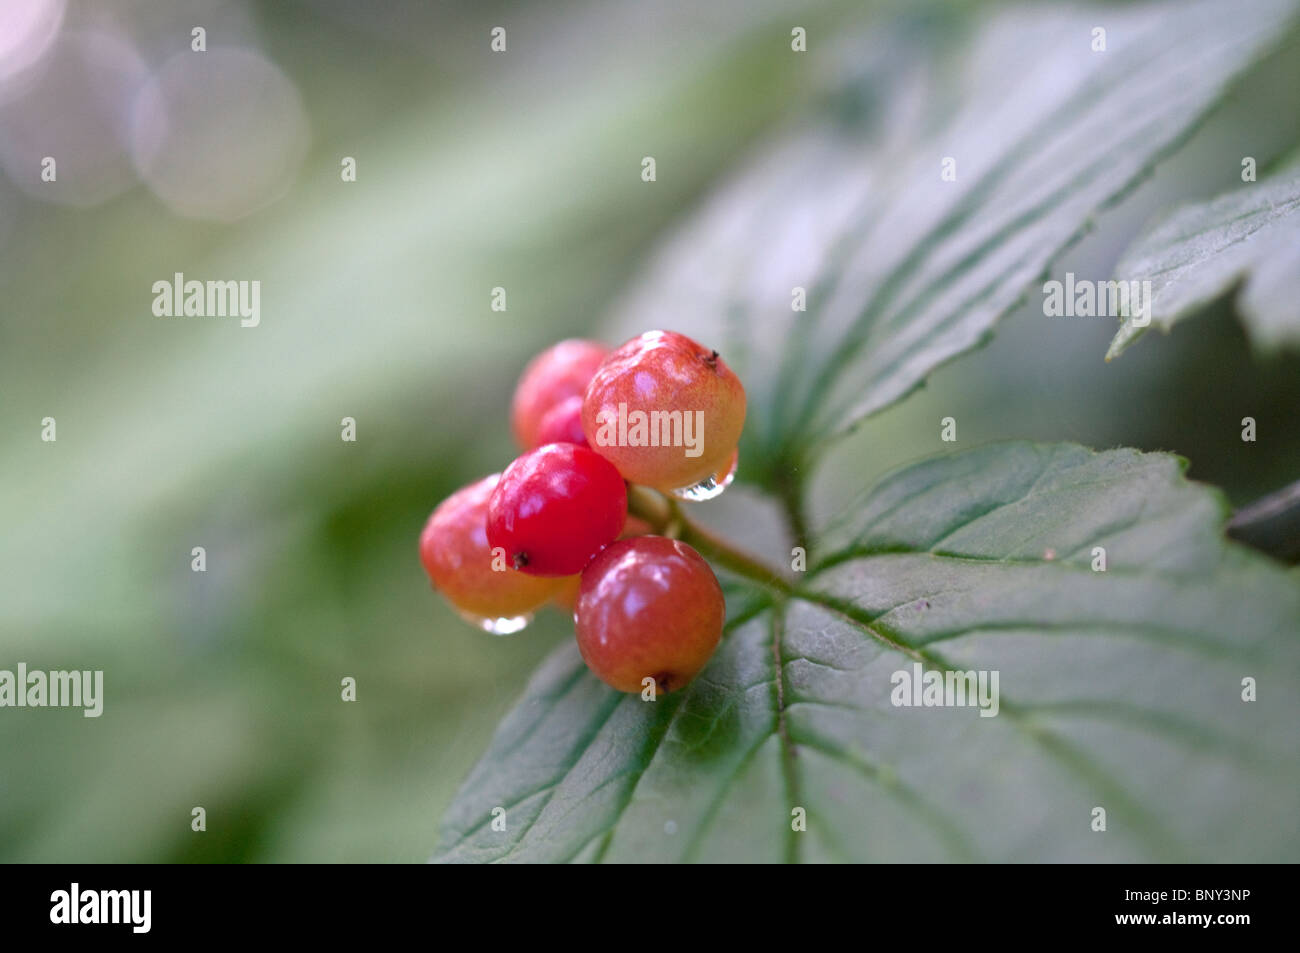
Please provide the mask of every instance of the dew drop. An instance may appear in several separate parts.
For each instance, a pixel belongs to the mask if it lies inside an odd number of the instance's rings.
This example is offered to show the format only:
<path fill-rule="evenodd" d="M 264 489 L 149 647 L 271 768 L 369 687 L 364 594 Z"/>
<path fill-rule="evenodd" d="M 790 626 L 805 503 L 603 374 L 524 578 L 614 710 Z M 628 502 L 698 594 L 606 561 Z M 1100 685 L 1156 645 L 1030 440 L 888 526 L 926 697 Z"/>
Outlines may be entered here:
<path fill-rule="evenodd" d="M 734 481 L 737 469 L 737 456 L 733 454 L 732 460 L 725 474 L 720 476 L 716 473 L 694 485 L 670 491 L 670 495 L 680 500 L 691 502 L 698 502 L 714 499 L 723 493 L 726 489 Z"/>
<path fill-rule="evenodd" d="M 487 617 L 465 612 L 459 612 L 460 616 L 469 623 L 493 635 L 505 636 L 517 633 L 524 629 L 533 619 L 533 615 L 529 613 L 510 617 Z"/>

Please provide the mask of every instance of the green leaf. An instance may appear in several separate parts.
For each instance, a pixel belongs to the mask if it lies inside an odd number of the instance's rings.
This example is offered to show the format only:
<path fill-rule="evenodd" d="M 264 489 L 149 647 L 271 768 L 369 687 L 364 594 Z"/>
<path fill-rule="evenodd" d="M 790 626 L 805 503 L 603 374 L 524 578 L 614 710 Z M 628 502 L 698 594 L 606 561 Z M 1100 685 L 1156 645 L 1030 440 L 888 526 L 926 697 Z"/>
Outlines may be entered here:
<path fill-rule="evenodd" d="M 1046 861 L 1295 860 L 1300 841 L 1293 818 L 1297 771 L 1292 731 L 1300 719 L 1300 588 L 1295 577 L 1221 535 L 1226 506 L 1216 492 L 1184 480 L 1182 460 L 1167 455 L 1016 443 L 996 445 L 909 466 L 881 482 L 833 529 L 797 594 L 736 622 L 709 667 L 687 690 L 651 703 L 612 692 L 587 672 L 572 645 L 560 649 L 539 671 L 444 817 L 437 861 L 690 861 L 941 860 Z M 915 663 L 926 669 L 1000 673 L 998 714 L 985 718 L 973 707 L 904 707 L 891 704 L 895 672 L 910 673 Z M 1258 699 L 1243 701 L 1243 678 L 1257 679 Z M 806 811 L 807 831 L 791 829 L 796 808 Z M 1105 809 L 1106 831 L 1093 831 L 1094 808 Z M 1094 570 L 1097 546 L 1105 549 L 1105 571 Z"/>
<path fill-rule="evenodd" d="M 1249 184 L 1206 203 L 1187 205 L 1157 220 L 1128 250 L 1117 267 L 1118 281 L 1151 281 L 1149 323 L 1138 324 L 1136 317 L 1127 317 L 1109 347 L 1107 361 L 1120 354 L 1152 326 L 1168 332 L 1175 323 L 1195 313 L 1240 284 L 1236 306 L 1255 346 L 1261 352 L 1300 347 L 1300 198 L 1300 169 L 1293 167 L 1273 177 Z"/>
<path fill-rule="evenodd" d="M 1234 79 L 1283 35 L 1297 6 L 1290 0 L 1180 2 L 1127 7 L 1005 10 L 966 39 L 966 26 L 944 21 L 928 29 L 946 32 L 936 39 L 915 23 L 891 32 L 878 28 L 844 43 L 853 53 L 844 84 L 822 113 L 808 117 L 716 192 L 701 213 L 668 245 L 620 311 L 618 327 L 627 334 L 666 323 L 721 347 L 745 381 L 752 411 L 744 457 L 746 477 L 775 488 L 821 444 L 911 393 L 938 366 L 987 340 L 996 321 L 1019 305 L 1056 257 L 1089 228 L 1093 215 L 1125 194 L 1187 136 Z M 793 311 L 794 287 L 807 289 L 807 312 Z M 956 161 L 956 181 L 940 179 L 945 156 Z M 1106 29 L 1106 51 L 1092 50 L 1097 27 Z"/>

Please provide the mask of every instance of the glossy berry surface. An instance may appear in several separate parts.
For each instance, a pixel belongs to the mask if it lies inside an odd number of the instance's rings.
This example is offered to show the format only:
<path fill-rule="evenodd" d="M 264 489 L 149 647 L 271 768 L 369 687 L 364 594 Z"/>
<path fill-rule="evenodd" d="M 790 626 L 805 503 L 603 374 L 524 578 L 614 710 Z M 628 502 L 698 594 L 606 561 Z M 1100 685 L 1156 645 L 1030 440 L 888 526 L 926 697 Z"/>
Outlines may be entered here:
<path fill-rule="evenodd" d="M 743 386 L 718 353 L 677 332 L 651 331 L 634 338 L 611 353 L 596 372 L 585 394 L 583 424 L 590 446 L 613 463 L 627 480 L 672 493 L 726 473 L 743 429 L 747 404 Z"/>
<path fill-rule="evenodd" d="M 553 443 L 571 443 L 580 445 L 585 447 L 589 446 L 583 429 L 582 414 L 584 399 L 581 395 L 573 395 L 557 404 L 540 419 L 537 435 L 538 445 Z"/>
<path fill-rule="evenodd" d="M 560 588 L 551 601 L 554 605 L 571 613 L 575 610 L 580 589 L 581 575 L 577 574 L 572 576 L 562 577 Z M 628 513 L 619 539 L 623 539 L 650 534 L 654 529 L 647 521 Z"/>
<path fill-rule="evenodd" d="M 608 354 L 608 348 L 599 342 L 579 339 L 569 339 L 558 343 L 537 355 L 526 367 L 516 387 L 511 407 L 511 422 L 516 441 L 526 451 L 552 441 L 542 439 L 540 432 L 544 417 L 566 399 L 583 396 L 593 375 Z"/>
<path fill-rule="evenodd" d="M 569 443 L 552 443 L 521 455 L 506 469 L 488 501 L 487 538 L 492 547 L 503 547 L 511 564 L 521 572 L 538 576 L 566 576 L 581 572 L 596 553 L 621 534 L 627 514 L 626 485 L 614 466 L 590 449 Z"/>
<path fill-rule="evenodd" d="M 419 548 L 421 561 L 433 585 L 455 608 L 481 626 L 488 628 L 493 620 L 525 616 L 549 600 L 558 590 L 558 582 L 514 572 L 503 560 L 497 560 L 497 569 L 492 568 L 494 560 L 486 533 L 488 501 L 499 480 L 499 475 L 495 474 L 456 491 L 434 510 L 420 535 Z"/>
<path fill-rule="evenodd" d="M 575 613 L 575 626 L 579 649 L 588 667 L 611 687 L 626 692 L 642 692 L 645 678 L 654 678 L 657 692 L 671 692 L 684 686 L 702 670 L 719 644 L 725 616 L 725 603 L 719 583 L 707 562 L 690 545 L 652 535 L 618 541 L 605 548 L 584 570 Z"/>

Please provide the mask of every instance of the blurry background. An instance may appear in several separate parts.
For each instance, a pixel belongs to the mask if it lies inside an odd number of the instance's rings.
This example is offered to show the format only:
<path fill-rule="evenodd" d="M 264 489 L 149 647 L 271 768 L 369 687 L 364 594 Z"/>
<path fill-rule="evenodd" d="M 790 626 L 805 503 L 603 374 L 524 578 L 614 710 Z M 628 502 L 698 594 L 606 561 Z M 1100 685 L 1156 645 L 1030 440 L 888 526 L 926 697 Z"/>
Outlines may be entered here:
<path fill-rule="evenodd" d="M 881 70 L 845 74 L 817 56 L 818 42 L 886 18 L 940 48 L 979 5 L 603 0 L 546 4 L 320 0 L 270 2 L 6 0 L 0 6 L 0 668 L 105 670 L 105 714 L 96 720 L 61 709 L 0 709 L 0 861 L 425 860 L 441 813 L 537 661 L 572 629 L 552 612 L 520 636 L 493 639 L 460 623 L 429 588 L 414 549 L 424 517 L 445 494 L 513 457 L 505 412 L 514 380 L 530 354 L 564 335 L 598 335 L 615 298 L 693 204 L 782 123 L 830 105 L 845 84 L 879 82 Z M 960 408 L 962 447 L 1011 436 L 1178 451 L 1238 505 L 1300 476 L 1300 359 L 1256 360 L 1226 301 L 1168 336 L 1150 335 L 1110 366 L 1102 361 L 1114 325 L 1098 319 L 1045 320 L 1037 304 L 1008 318 L 991 346 L 939 371 L 925 390 L 869 422 L 831 454 L 816 478 L 815 512 L 822 517 L 886 469 L 938 451 L 938 419 Z M 1052 270 L 1105 279 L 1129 239 L 1158 208 L 1238 186 L 1241 155 L 1255 155 L 1262 172 L 1300 142 L 1300 47 L 1294 37 L 1247 79 L 1190 142 Z M 154 318 L 152 284 L 178 272 L 189 278 L 261 281 L 261 327 L 241 329 L 237 318 Z M 747 498 L 739 487 L 700 516 L 738 522 Z M 808 29 L 810 54 L 790 55 L 790 26 Z M 1257 418 L 1260 442 L 1241 443 L 1239 419 Z M 507 53 L 489 51 L 489 30 L 507 27 Z M 658 182 L 640 181 L 643 155 L 657 157 Z M 508 312 L 489 310 L 492 287 L 507 288 Z M 342 677 L 357 678 L 357 703 L 340 701 Z M 342 417 L 357 419 L 357 443 L 339 440 Z M 190 832 L 192 807 L 207 809 L 208 831 Z M 192 547 L 206 547 L 207 572 L 190 571 Z M 39 439 L 45 416 L 57 418 L 57 443 Z M 341 181 L 342 157 L 356 158 L 357 182 Z M 41 181 L 43 157 L 57 159 L 57 181 Z M 207 52 L 191 51 L 193 28 L 205 29 Z"/>

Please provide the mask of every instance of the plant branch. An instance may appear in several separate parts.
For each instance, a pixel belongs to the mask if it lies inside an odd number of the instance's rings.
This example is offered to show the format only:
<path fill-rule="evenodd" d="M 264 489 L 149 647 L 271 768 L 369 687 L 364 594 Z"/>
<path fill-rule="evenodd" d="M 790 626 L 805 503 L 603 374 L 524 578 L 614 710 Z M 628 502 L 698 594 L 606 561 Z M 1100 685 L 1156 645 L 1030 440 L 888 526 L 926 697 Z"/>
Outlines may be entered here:
<path fill-rule="evenodd" d="M 1291 563 L 1300 562 L 1300 480 L 1242 508 L 1228 521 L 1227 530 L 1229 536 L 1283 561 Z"/>
<path fill-rule="evenodd" d="M 647 523 L 655 534 L 677 539 L 690 545 L 706 558 L 734 574 L 758 583 L 784 595 L 791 592 L 791 583 L 777 570 L 738 548 L 729 541 L 699 526 L 688 519 L 677 502 L 645 487 L 629 487 L 629 513 Z"/>

